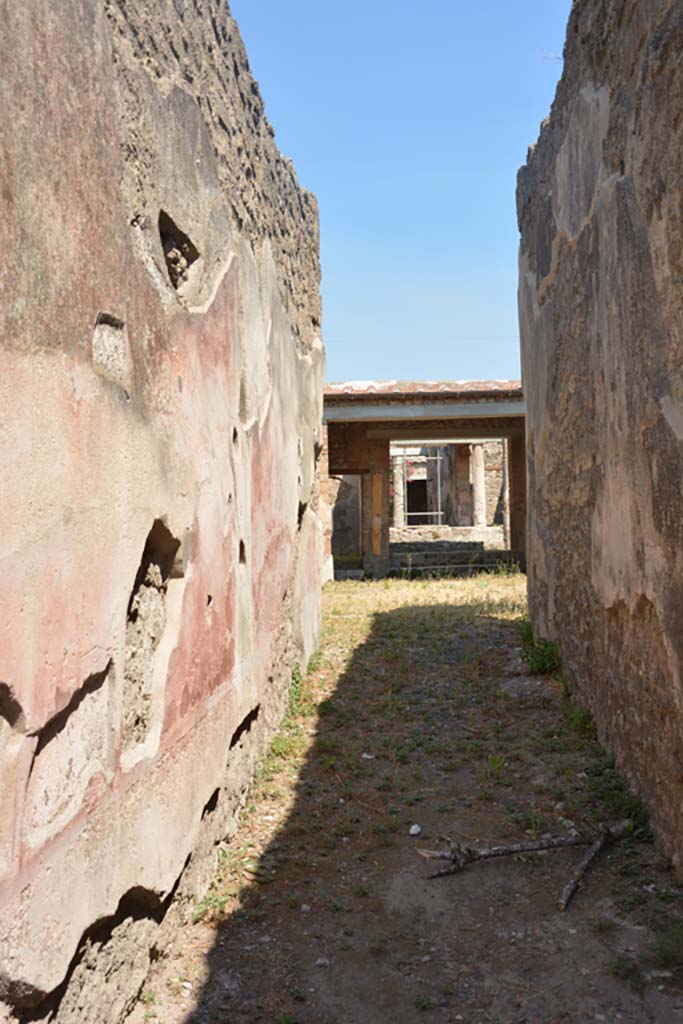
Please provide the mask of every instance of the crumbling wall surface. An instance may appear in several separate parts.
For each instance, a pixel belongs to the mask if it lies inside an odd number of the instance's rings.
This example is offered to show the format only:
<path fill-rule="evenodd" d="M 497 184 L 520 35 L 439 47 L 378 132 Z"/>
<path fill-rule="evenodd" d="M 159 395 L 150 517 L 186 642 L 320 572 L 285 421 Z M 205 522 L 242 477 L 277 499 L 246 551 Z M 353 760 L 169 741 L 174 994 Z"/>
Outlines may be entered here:
<path fill-rule="evenodd" d="M 279 722 L 292 669 L 310 657 L 318 634 L 321 545 L 316 462 L 321 449 L 322 375 L 316 205 L 277 150 L 234 22 L 225 0 L 39 2 L 0 0 L 0 232 L 4 257 L 0 277 L 0 392 L 2 455 L 0 622 L 0 1019 L 116 1022 L 124 1015 L 144 978 L 149 952 L 208 881 L 216 842 L 233 828 L 255 761 Z"/>
<path fill-rule="evenodd" d="M 570 16 L 563 71 L 551 115 L 518 178 L 518 210 L 521 233 L 520 312 L 527 419 L 529 486 L 529 588 L 532 622 L 537 633 L 558 639 L 568 681 L 594 713 L 601 735 L 650 806 L 656 830 L 679 870 L 683 872 L 683 589 L 683 302 L 683 201 L 683 6 L 673 0 L 576 0 Z"/>

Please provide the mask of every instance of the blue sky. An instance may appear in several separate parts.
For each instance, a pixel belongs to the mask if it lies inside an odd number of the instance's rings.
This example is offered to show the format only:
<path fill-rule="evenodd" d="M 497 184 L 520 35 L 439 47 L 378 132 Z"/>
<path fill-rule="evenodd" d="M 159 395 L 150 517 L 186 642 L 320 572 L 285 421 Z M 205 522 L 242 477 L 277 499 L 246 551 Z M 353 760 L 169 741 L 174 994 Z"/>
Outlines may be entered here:
<path fill-rule="evenodd" d="M 558 77 L 570 0 L 474 0 L 423 0 L 419 7 L 404 0 L 287 0 L 231 0 L 280 150 L 294 160 L 300 182 L 316 194 L 320 203 L 323 318 L 328 380 L 383 378 L 429 379 L 506 378 L 518 376 L 516 173 L 549 110 Z"/>

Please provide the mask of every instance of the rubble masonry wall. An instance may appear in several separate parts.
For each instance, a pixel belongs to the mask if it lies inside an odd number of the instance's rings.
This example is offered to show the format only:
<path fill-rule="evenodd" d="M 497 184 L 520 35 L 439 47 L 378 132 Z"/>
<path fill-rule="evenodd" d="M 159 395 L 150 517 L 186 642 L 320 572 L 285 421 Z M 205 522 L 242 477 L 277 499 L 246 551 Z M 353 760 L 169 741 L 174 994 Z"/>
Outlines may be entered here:
<path fill-rule="evenodd" d="M 533 625 L 537 634 L 558 639 L 566 678 L 580 700 L 592 709 L 602 738 L 648 804 L 663 845 L 683 872 L 683 542 L 683 308 L 681 285 L 683 278 L 683 132 L 683 7 L 672 0 L 576 0 L 570 15 L 562 76 L 550 116 L 518 177 L 518 209 L 521 237 L 519 301 L 527 420 L 529 491 L 529 596 Z"/>

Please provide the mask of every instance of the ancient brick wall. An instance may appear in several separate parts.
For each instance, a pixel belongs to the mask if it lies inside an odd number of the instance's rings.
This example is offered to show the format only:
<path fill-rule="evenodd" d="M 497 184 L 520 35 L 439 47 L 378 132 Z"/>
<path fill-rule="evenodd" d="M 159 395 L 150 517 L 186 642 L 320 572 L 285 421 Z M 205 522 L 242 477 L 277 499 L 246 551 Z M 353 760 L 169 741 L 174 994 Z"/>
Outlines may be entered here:
<path fill-rule="evenodd" d="M 343 423 L 333 422 L 327 425 L 329 450 L 329 472 L 334 475 L 367 473 L 372 467 L 379 466 L 389 471 L 389 445 L 386 439 L 368 438 L 368 425 L 364 423 Z"/>
<path fill-rule="evenodd" d="M 151 944 L 163 948 L 164 928 L 202 893 L 213 865 L 214 843 L 233 827 L 256 758 L 279 723 L 292 670 L 310 657 L 317 638 L 322 532 L 318 514 L 316 459 L 321 449 L 322 371 L 316 202 L 298 185 L 291 163 L 279 154 L 235 24 L 224 0 L 48 4 L 0 0 L 1 132 L 0 404 L 6 429 L 2 431 L 0 725 L 0 1016 L 73 1022 L 118 1022 L 144 979 Z"/>
<path fill-rule="evenodd" d="M 683 764 L 683 644 L 681 579 L 683 571 L 683 303 L 680 296 L 683 277 L 683 137 L 680 126 L 683 103 L 683 8 L 673 0 L 581 0 L 572 7 L 564 58 L 564 70 L 550 117 L 518 178 L 518 209 L 521 232 L 520 307 L 528 439 L 529 499 L 529 596 L 535 632 L 559 640 L 565 674 L 576 695 L 594 712 L 600 734 L 651 808 L 660 839 L 683 871 L 683 804 L 680 799 Z"/>

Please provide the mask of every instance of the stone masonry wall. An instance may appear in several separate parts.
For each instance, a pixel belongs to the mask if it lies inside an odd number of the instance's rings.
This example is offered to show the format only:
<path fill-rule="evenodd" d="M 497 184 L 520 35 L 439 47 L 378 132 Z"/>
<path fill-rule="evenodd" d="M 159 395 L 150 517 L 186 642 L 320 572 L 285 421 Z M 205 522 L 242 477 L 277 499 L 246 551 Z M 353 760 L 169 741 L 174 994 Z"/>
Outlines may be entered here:
<path fill-rule="evenodd" d="M 567 681 L 595 716 L 600 734 L 649 805 L 663 845 L 683 873 L 683 503 L 680 496 L 683 477 L 683 177 L 683 6 L 674 0 L 577 0 L 572 7 L 564 56 L 564 71 L 550 116 L 518 179 L 518 212 L 521 231 L 520 312 L 527 419 L 529 487 L 529 592 L 534 631 L 559 641 Z"/>
<path fill-rule="evenodd" d="M 3 261 L 0 276 L 0 405 L 3 409 L 0 622 L 0 1019 L 117 1024 L 138 992 L 153 948 L 207 886 L 217 841 L 232 830 L 257 758 L 279 724 L 293 667 L 305 663 L 317 643 L 322 545 L 316 464 L 321 448 L 323 355 L 320 334 L 317 207 L 277 148 L 226 0 L 113 0 L 58 3 L 0 0 L 0 194 Z"/>

